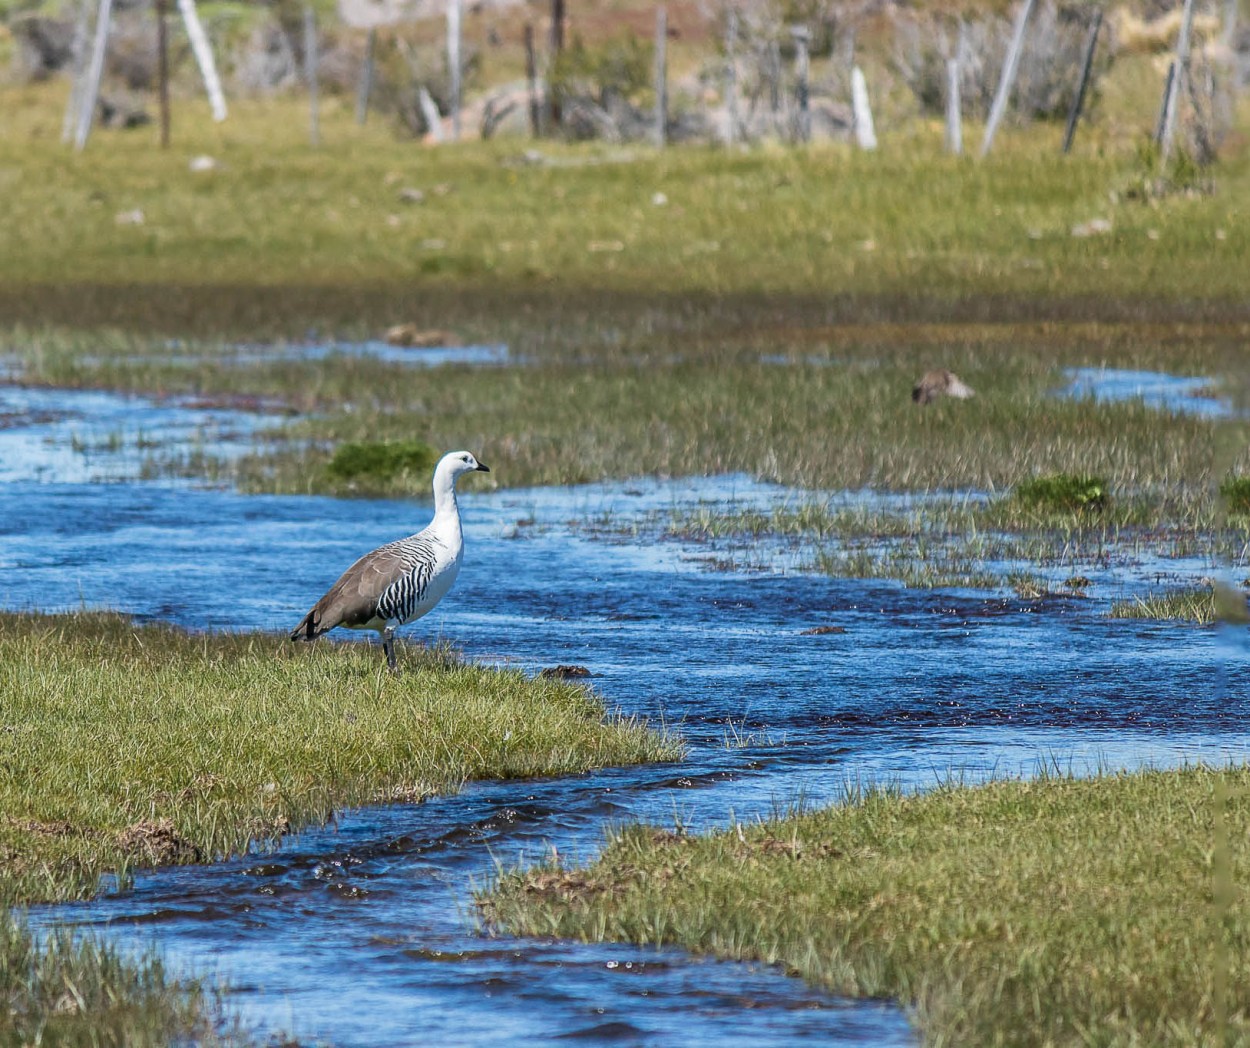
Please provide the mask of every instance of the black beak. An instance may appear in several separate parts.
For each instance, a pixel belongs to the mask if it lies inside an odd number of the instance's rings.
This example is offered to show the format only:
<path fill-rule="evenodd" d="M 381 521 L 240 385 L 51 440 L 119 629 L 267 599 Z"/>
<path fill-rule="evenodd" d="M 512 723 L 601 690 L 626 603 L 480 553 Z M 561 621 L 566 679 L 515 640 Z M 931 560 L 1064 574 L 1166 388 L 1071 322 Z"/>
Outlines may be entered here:
<path fill-rule="evenodd" d="M 489 473 L 490 471 L 489 467 L 483 464 L 479 463 L 476 467 L 476 471 L 486 472 Z"/>

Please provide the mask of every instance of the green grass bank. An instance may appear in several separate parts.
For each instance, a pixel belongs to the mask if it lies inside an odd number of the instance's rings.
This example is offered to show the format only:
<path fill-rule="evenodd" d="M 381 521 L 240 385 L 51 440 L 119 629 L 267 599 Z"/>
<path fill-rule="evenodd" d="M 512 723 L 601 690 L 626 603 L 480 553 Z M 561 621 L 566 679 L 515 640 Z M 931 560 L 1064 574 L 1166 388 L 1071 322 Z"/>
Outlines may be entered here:
<path fill-rule="evenodd" d="M 403 677 L 391 677 L 373 646 L 323 643 L 309 649 L 272 636 L 193 636 L 163 627 L 139 627 L 119 616 L 88 614 L 50 617 L 5 613 L 0 621 L 0 894 L 17 902 L 85 897 L 96 890 L 100 874 L 171 862 L 210 861 L 325 821 L 342 808 L 394 801 L 415 801 L 474 779 L 570 774 L 601 766 L 678 759 L 681 747 L 640 723 L 608 717 L 600 704 L 581 687 L 461 663 L 445 650 L 403 649 Z"/>
<path fill-rule="evenodd" d="M 229 1022 L 215 993 L 201 981 L 172 977 L 157 958 L 132 958 L 90 939 L 62 933 L 35 939 L 12 905 L 90 896 L 108 873 L 122 882 L 138 867 L 214 860 L 322 823 L 347 806 L 420 800 L 475 778 L 567 774 L 607 765 L 678 759 L 681 746 L 642 724 L 609 716 L 594 698 L 578 686 L 466 665 L 446 650 L 405 649 L 400 679 L 386 672 L 374 646 L 323 643 L 307 649 L 274 636 L 196 636 L 107 614 L 0 614 L 0 1045 L 119 1045 L 216 1044 L 247 1040 Z"/>
<path fill-rule="evenodd" d="M 832 808 L 698 838 L 637 826 L 615 837 L 601 858 L 586 869 L 537 868 L 508 874 L 478 900 L 488 925 L 510 933 L 673 945 L 726 958 L 763 960 L 844 995 L 895 998 L 905 1004 L 929 1044 L 1233 1044 L 1250 1039 L 1250 1004 L 1244 992 L 1250 976 L 1250 912 L 1244 887 L 1250 868 L 1250 770 L 1189 769 L 1103 776 L 1090 780 L 1051 777 L 970 787 L 946 786 L 914 797 L 873 790 Z"/>

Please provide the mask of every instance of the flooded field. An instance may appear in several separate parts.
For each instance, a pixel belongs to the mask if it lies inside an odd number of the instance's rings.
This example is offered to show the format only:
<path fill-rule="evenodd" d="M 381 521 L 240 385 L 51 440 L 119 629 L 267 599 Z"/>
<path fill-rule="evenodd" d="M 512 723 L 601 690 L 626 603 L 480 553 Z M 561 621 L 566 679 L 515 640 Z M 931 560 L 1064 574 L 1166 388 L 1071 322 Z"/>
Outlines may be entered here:
<path fill-rule="evenodd" d="M 830 578 L 804 570 L 808 553 L 785 543 L 754 549 L 751 570 L 725 570 L 726 548 L 666 534 L 663 520 L 699 509 L 770 511 L 808 496 L 741 476 L 486 492 L 470 481 L 460 491 L 467 543 L 465 566 L 454 592 L 407 636 L 452 641 L 470 659 L 537 670 L 561 664 L 584 665 L 608 706 L 664 721 L 685 738 L 691 755 L 680 765 L 602 771 L 571 779 L 472 785 L 455 797 L 344 813 L 336 824 L 235 862 L 145 872 L 129 892 L 34 912 L 35 924 L 87 926 L 140 950 L 154 943 L 176 965 L 219 975 L 247 1029 L 339 1044 L 531 1043 L 559 1038 L 623 1044 L 784 1044 L 803 1036 L 845 1046 L 912 1043 L 904 1011 L 886 1003 L 841 1001 L 767 968 L 717 963 L 670 951 L 482 937 L 475 925 L 470 892 L 497 868 L 557 850 L 566 860 L 593 856 L 609 827 L 638 819 L 699 830 L 804 804 L 831 803 L 857 785 L 882 781 L 921 789 L 936 782 L 1034 774 L 1042 766 L 1074 771 L 1246 760 L 1250 751 L 1241 632 L 1106 617 L 1111 599 L 1140 591 L 1163 574 L 1192 580 L 1221 571 L 1203 557 L 1157 560 L 1126 556 L 1093 575 L 1091 596 L 1019 597 L 1009 590 L 909 589 L 891 581 Z M 145 442 L 158 442 L 164 455 L 201 447 L 228 456 L 247 446 L 264 416 L 104 394 L 0 388 L 0 606 L 46 610 L 107 607 L 197 630 L 266 630 L 277 647 L 311 601 L 359 553 L 425 525 L 430 502 L 241 495 L 171 480 L 145 481 Z"/>

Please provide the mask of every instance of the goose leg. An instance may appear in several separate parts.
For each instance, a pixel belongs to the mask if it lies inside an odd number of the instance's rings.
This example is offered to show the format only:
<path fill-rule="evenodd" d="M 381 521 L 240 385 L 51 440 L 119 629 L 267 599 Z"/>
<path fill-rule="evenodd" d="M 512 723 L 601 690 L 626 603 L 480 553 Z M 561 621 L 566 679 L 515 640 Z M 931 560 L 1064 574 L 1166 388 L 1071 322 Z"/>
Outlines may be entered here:
<path fill-rule="evenodd" d="M 394 630 L 388 629 L 383 631 L 383 649 L 386 655 L 388 667 L 393 672 L 397 671 L 397 662 L 394 650 Z"/>

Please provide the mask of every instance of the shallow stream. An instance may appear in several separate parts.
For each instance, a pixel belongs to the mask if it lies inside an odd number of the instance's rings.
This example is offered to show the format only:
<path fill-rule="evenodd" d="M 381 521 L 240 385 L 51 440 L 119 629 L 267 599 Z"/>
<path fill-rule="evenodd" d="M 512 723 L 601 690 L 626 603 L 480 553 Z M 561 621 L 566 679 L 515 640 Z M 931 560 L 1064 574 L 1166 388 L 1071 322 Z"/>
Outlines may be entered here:
<path fill-rule="evenodd" d="M 482 937 L 475 928 L 470 893 L 500 863 L 539 858 L 554 846 L 564 858 L 591 858 L 609 826 L 639 819 L 697 830 L 840 798 L 849 785 L 888 781 L 919 789 L 939 781 L 1031 774 L 1044 765 L 1072 771 L 1247 759 L 1250 745 L 1240 636 L 1188 625 L 1106 619 L 1107 600 L 905 589 L 893 582 L 831 579 L 778 566 L 767 572 L 707 571 L 703 547 L 580 526 L 588 520 L 654 520 L 658 511 L 714 506 L 767 509 L 796 500 L 795 492 L 737 477 L 488 493 L 474 477 L 461 484 L 467 560 L 454 592 L 409 635 L 450 640 L 470 659 L 537 669 L 563 663 L 584 664 L 609 707 L 665 721 L 690 744 L 687 762 L 534 782 L 472 784 L 457 796 L 347 813 L 335 825 L 287 840 L 271 853 L 222 864 L 144 872 L 129 893 L 35 911 L 35 923 L 87 926 L 140 950 L 154 943 L 173 964 L 220 975 L 244 1024 L 263 1037 L 281 1030 L 305 1041 L 350 1045 L 542 1043 L 560 1037 L 615 1044 L 784 1044 L 801 1037 L 844 1046 L 913 1043 L 903 1010 L 882 1002 L 842 1002 L 766 967 L 711 962 L 675 951 Z M 91 442 L 100 418 L 123 408 L 130 428 L 151 433 L 168 404 L 53 390 L 21 412 L 14 389 L 0 390 L 0 564 L 0 607 L 53 610 L 103 606 L 196 629 L 287 631 L 355 555 L 426 524 L 429 503 L 237 495 L 173 481 L 143 482 L 124 442 Z M 229 434 L 249 434 L 256 419 L 222 412 L 203 422 Z M 845 633 L 805 634 L 826 625 Z"/>

